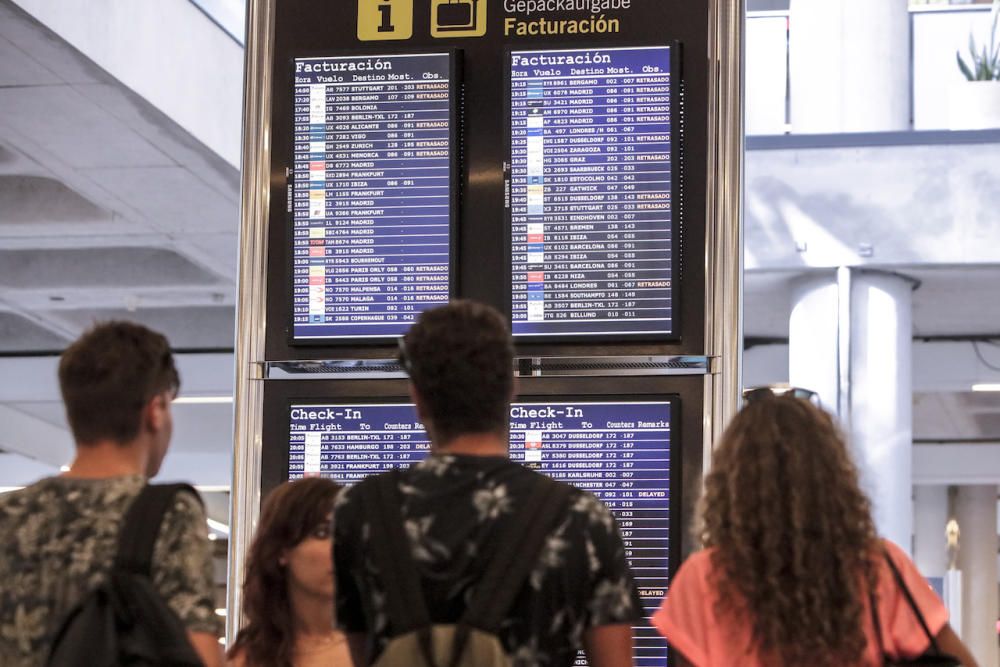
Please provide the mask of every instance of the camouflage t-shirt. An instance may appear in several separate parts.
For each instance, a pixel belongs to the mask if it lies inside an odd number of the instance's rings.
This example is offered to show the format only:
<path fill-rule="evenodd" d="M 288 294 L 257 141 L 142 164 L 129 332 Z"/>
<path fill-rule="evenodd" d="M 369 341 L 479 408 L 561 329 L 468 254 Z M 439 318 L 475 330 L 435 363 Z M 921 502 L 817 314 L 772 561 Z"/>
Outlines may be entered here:
<path fill-rule="evenodd" d="M 4 667 L 35 667 L 44 664 L 54 636 L 64 616 L 94 587 L 104 581 L 113 561 L 124 513 L 146 482 L 138 475 L 96 480 L 58 477 L 45 479 L 22 490 L 0 495 L 0 664 Z M 211 553 L 203 508 L 195 496 L 178 492 L 174 506 L 167 512 L 154 548 L 153 581 L 157 590 L 190 631 L 218 632 L 218 620 L 214 613 Z"/>

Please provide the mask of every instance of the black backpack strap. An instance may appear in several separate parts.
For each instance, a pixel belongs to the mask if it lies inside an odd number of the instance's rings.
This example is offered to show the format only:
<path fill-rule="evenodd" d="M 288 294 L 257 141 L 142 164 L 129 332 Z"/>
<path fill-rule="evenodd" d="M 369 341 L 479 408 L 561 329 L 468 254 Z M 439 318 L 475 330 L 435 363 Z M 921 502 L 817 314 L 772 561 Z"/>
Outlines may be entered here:
<path fill-rule="evenodd" d="M 398 491 L 399 471 L 395 469 L 372 478 L 366 488 L 364 503 L 371 508 L 370 536 L 375 564 L 380 574 L 386 596 L 386 610 L 391 626 L 396 634 L 418 631 L 425 659 L 429 665 L 434 665 L 430 633 L 430 620 L 416 564 L 413 559 L 401 509 L 402 499 Z"/>
<path fill-rule="evenodd" d="M 508 520 L 494 552 L 466 610 L 459 622 L 452 654 L 452 665 L 457 664 L 465 647 L 470 629 L 475 628 L 491 634 L 495 634 L 536 565 L 547 540 L 560 519 L 565 517 L 568 501 L 575 488 L 539 474 L 534 488 L 516 514 Z"/>
<path fill-rule="evenodd" d="M 151 576 L 154 547 L 165 515 L 173 503 L 175 496 L 182 491 L 186 491 L 201 500 L 194 488 L 187 484 L 169 484 L 155 485 L 147 484 L 140 492 L 126 511 L 118 541 L 118 547 L 113 570 Z"/>
<path fill-rule="evenodd" d="M 897 585 L 902 592 L 909 606 L 913 612 L 928 639 L 935 655 L 941 655 L 940 649 L 914 599 L 895 563 L 893 561 L 887 550 L 883 549 L 883 555 L 891 570 Z"/>
<path fill-rule="evenodd" d="M 885 652 L 884 643 L 880 618 L 878 614 L 878 602 L 877 597 L 873 591 L 869 590 L 868 595 L 870 608 L 870 612 L 877 643 L 878 651 L 883 665 L 889 665 L 888 658 Z"/>

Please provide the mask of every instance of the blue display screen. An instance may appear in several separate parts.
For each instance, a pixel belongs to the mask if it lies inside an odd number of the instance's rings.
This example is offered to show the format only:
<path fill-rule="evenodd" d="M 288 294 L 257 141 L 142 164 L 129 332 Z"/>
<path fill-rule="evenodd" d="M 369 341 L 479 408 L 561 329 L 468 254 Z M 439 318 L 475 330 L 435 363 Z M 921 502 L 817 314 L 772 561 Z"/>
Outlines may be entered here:
<path fill-rule="evenodd" d="M 670 482 L 671 403 L 665 402 L 518 402 L 510 407 L 510 458 L 558 479 L 592 492 L 604 502 L 616 516 L 648 617 L 656 610 L 665 593 L 669 574 L 670 518 L 671 491 Z M 408 465 L 427 456 L 430 442 L 411 404 L 318 405 L 292 405 L 290 415 L 289 479 L 320 475 L 351 485 L 370 474 Z M 636 666 L 665 667 L 667 646 L 648 623 L 635 628 Z M 587 664 L 581 655 L 577 664 Z"/>
<path fill-rule="evenodd" d="M 422 310 L 448 302 L 450 281 L 453 80 L 450 54 L 403 55 L 308 58 L 294 60 L 294 145 L 291 212 L 293 219 L 293 336 L 294 340 L 363 339 L 401 336 Z"/>
<path fill-rule="evenodd" d="M 515 336 L 569 336 L 674 335 L 672 280 L 673 251 L 673 101 L 671 97 L 671 46 L 512 52 L 510 56 L 510 193 L 512 284 L 512 329 Z"/>

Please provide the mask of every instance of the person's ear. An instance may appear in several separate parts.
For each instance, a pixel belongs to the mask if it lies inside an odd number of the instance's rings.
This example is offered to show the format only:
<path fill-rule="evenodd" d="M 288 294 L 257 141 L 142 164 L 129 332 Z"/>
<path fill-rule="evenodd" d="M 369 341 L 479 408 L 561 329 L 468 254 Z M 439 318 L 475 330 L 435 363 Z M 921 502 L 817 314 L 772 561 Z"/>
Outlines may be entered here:
<path fill-rule="evenodd" d="M 153 397 L 146 405 L 144 409 L 144 420 L 150 431 L 154 432 L 158 432 L 164 429 L 168 421 L 171 401 L 168 392 L 161 392 Z"/>

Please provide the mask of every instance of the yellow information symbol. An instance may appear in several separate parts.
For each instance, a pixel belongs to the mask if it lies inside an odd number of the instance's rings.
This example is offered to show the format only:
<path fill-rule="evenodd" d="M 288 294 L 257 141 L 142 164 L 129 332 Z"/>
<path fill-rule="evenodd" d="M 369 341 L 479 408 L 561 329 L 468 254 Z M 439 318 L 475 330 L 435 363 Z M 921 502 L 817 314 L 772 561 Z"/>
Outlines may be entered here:
<path fill-rule="evenodd" d="M 478 37 L 486 35 L 487 13 L 487 0 L 431 0 L 431 35 L 437 38 L 460 37 Z"/>
<path fill-rule="evenodd" d="M 358 13 L 357 34 L 359 40 L 367 41 L 402 40 L 411 38 L 413 33 L 413 0 L 358 0 Z"/>

